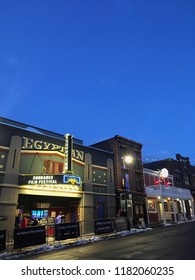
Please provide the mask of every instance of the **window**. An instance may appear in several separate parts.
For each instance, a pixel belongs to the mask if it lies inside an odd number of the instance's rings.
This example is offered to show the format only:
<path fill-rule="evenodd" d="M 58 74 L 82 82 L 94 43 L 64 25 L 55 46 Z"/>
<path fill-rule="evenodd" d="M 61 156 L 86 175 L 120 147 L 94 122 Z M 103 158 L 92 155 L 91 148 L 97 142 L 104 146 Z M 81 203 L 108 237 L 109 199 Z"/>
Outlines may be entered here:
<path fill-rule="evenodd" d="M 184 170 L 184 184 L 188 186 L 190 185 L 189 178 L 187 170 Z"/>
<path fill-rule="evenodd" d="M 181 174 L 179 170 L 176 170 L 175 173 L 175 181 L 177 184 L 181 184 Z"/>
<path fill-rule="evenodd" d="M 138 169 L 139 168 L 141 167 L 141 155 L 140 151 L 135 151 L 135 158 L 134 156 L 135 160 L 135 165 Z"/>
<path fill-rule="evenodd" d="M 142 191 L 143 190 L 142 179 L 142 174 L 140 172 L 136 172 L 135 174 L 135 178 L 136 190 L 138 191 Z"/>
<path fill-rule="evenodd" d="M 136 215 L 139 215 L 139 205 L 135 205 L 135 211 Z"/>
<path fill-rule="evenodd" d="M 192 186 L 195 187 L 195 174 L 192 174 Z"/>
<path fill-rule="evenodd" d="M 149 175 L 146 173 L 144 174 L 145 186 L 149 186 Z"/>
<path fill-rule="evenodd" d="M 135 214 L 138 215 L 143 215 L 144 214 L 144 210 L 143 205 L 136 204 L 135 207 Z"/>
<path fill-rule="evenodd" d="M 45 160 L 44 162 L 43 173 L 54 174 L 61 174 L 63 172 L 63 168 L 64 164 L 61 162 L 54 161 L 50 160 Z"/>
<path fill-rule="evenodd" d="M 148 210 L 151 212 L 155 212 L 156 210 L 156 204 L 155 200 L 148 200 Z"/>
<path fill-rule="evenodd" d="M 112 174 L 112 170 L 113 169 L 109 168 L 110 179 L 110 183 L 114 182 L 113 181 Z"/>
<path fill-rule="evenodd" d="M 146 188 L 148 186 L 158 185 L 159 183 L 159 181 L 158 176 L 150 174 L 145 173 L 144 176 L 145 180 L 145 184 Z"/>
<path fill-rule="evenodd" d="M 173 203 L 170 203 L 170 208 L 171 212 L 174 212 Z"/>
<path fill-rule="evenodd" d="M 127 170 L 123 170 L 122 168 L 121 174 L 122 178 L 121 179 L 121 184 L 123 189 L 127 191 L 130 191 L 130 186 L 129 175 Z"/>
<path fill-rule="evenodd" d="M 164 202 L 164 211 L 167 212 L 168 212 L 168 202 Z"/>

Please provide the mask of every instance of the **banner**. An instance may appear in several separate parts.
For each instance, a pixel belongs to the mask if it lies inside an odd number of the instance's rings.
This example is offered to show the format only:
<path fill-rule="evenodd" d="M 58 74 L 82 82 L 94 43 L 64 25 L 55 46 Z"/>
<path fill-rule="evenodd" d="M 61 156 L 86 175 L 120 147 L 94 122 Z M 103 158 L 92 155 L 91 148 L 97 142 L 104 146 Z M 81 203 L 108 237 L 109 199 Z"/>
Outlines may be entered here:
<path fill-rule="evenodd" d="M 119 217 L 115 218 L 115 228 L 117 232 L 123 231 L 127 230 L 127 218 L 125 217 Z"/>
<path fill-rule="evenodd" d="M 114 230 L 113 226 L 113 222 L 112 219 L 104 219 L 102 220 L 95 220 L 94 223 L 94 230 L 95 234 L 108 233 L 113 232 Z"/>
<path fill-rule="evenodd" d="M 55 240 L 63 240 L 72 238 L 76 238 L 80 236 L 80 231 L 79 222 L 71 222 L 69 223 L 64 223 L 56 224 L 55 227 Z"/>
<path fill-rule="evenodd" d="M 46 243 L 46 239 L 45 226 L 35 226 L 37 227 L 32 227 L 19 229 L 15 229 L 14 232 L 14 249 L 36 245 L 42 244 Z"/>

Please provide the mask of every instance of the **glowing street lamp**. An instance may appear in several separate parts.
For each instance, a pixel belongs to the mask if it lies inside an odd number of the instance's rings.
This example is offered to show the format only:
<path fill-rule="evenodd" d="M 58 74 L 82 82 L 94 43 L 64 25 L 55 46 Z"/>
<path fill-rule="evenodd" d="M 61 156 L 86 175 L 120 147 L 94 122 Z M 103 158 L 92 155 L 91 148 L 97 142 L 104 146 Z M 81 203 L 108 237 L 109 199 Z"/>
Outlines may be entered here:
<path fill-rule="evenodd" d="M 161 169 L 159 173 L 160 177 L 167 178 L 169 174 L 167 169 L 166 168 L 162 168 L 164 169 Z"/>
<path fill-rule="evenodd" d="M 164 206 L 164 198 L 162 194 L 162 186 L 160 178 L 167 178 L 169 174 L 168 170 L 165 168 L 164 168 L 160 170 L 158 174 L 161 193 L 161 197 L 162 205 L 163 213 L 164 223 L 166 226 L 166 218 Z"/>
<path fill-rule="evenodd" d="M 125 156 L 123 159 L 124 163 L 129 164 L 133 162 L 133 157 L 129 155 Z"/>
<path fill-rule="evenodd" d="M 128 183 L 127 180 L 125 170 L 130 170 L 127 167 L 127 165 L 131 164 L 133 161 L 133 157 L 131 155 L 127 155 L 123 157 L 122 158 L 124 172 L 123 176 L 124 182 L 124 188 L 125 194 L 124 192 L 125 198 L 125 209 L 127 220 L 127 226 L 128 230 L 130 230 L 130 226 L 131 224 L 130 219 L 130 215 L 132 220 L 132 200 L 130 204 L 130 198 L 129 181 L 129 177 L 128 178 Z M 128 208 L 129 207 L 131 207 L 131 215 L 128 214 L 130 214 Z M 127 196 L 128 194 L 128 198 L 127 200 Z M 128 175 L 129 176 L 129 173 Z"/>

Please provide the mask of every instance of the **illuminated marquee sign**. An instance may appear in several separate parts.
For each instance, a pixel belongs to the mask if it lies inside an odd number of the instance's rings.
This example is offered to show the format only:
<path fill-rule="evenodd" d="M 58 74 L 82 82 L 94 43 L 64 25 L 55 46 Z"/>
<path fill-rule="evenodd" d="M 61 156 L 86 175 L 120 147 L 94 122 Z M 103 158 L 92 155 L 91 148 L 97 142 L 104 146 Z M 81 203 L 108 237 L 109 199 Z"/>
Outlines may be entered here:
<path fill-rule="evenodd" d="M 29 179 L 28 178 L 27 184 L 31 185 L 32 183 L 32 185 L 37 184 L 58 184 L 58 181 L 55 177 L 54 179 L 54 175 L 42 175 L 38 176 L 40 175 L 36 176 L 37 175 L 33 176 Z M 28 177 L 30 177 L 29 175 Z"/>
<path fill-rule="evenodd" d="M 80 177 L 72 175 L 64 175 L 63 177 L 63 181 L 65 184 L 80 185 L 81 184 L 81 180 Z"/>
<path fill-rule="evenodd" d="M 29 138 L 25 137 L 21 137 L 23 138 L 22 149 L 23 150 L 35 150 L 52 151 L 56 151 L 60 152 L 64 154 L 66 153 L 66 149 L 65 146 L 61 146 L 56 144 L 51 143 L 41 140 L 36 140 Z M 77 159 L 81 161 L 84 161 L 84 153 L 85 152 L 81 151 L 75 149 L 72 149 L 72 157 Z"/>
<path fill-rule="evenodd" d="M 70 134 L 66 134 L 65 137 L 65 148 L 64 150 L 65 154 L 64 169 L 65 172 L 71 172 L 72 168 L 72 144 L 73 146 L 72 141 L 72 136 Z"/>
<path fill-rule="evenodd" d="M 59 185 L 66 185 L 81 186 L 82 184 L 81 179 L 79 176 L 64 174 L 66 175 L 43 175 L 21 176 L 19 182 L 20 185 Z"/>

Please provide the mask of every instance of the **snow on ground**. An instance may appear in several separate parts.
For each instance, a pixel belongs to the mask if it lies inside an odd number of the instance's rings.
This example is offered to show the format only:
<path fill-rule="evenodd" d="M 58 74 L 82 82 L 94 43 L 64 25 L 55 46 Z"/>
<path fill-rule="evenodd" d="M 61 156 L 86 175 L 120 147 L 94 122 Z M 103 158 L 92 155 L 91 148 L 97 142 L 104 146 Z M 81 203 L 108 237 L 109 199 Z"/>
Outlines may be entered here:
<path fill-rule="evenodd" d="M 101 235 L 89 236 L 85 236 L 75 239 L 60 241 L 58 243 L 52 244 L 48 244 L 40 245 L 35 247 L 31 247 L 23 248 L 19 250 L 11 252 L 5 252 L 1 254 L 0 255 L 0 260 L 15 260 L 23 258 L 30 256 L 34 256 L 35 255 L 44 253 L 68 248 L 76 246 L 84 245 L 85 244 L 97 242 L 110 239 L 117 238 L 134 234 L 139 233 L 141 233 L 153 229 L 151 228 L 137 229 L 133 228 L 129 231 L 127 230 L 115 233 Z"/>

